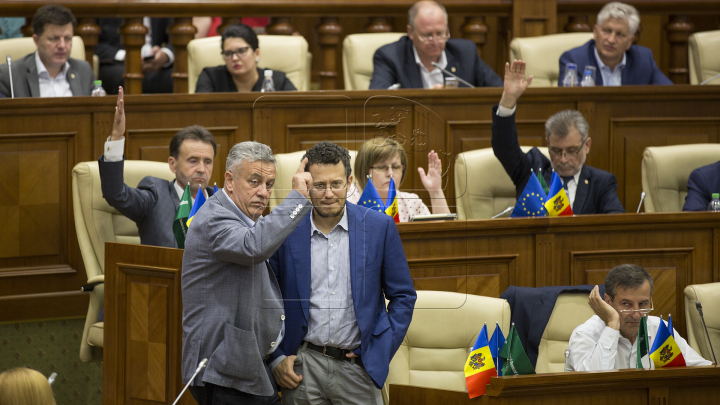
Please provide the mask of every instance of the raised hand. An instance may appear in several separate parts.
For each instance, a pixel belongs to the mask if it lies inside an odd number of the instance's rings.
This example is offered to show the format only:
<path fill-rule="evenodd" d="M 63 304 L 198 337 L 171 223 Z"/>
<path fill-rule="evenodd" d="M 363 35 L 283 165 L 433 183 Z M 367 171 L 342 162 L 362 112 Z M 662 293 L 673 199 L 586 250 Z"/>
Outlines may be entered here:
<path fill-rule="evenodd" d="M 620 321 L 619 313 L 599 296 L 599 287 L 596 285 L 591 292 L 589 296 L 589 304 L 595 313 L 597 315 L 605 322 L 607 326 L 619 331 Z"/>
<path fill-rule="evenodd" d="M 428 166 L 427 175 L 422 167 L 418 167 L 418 172 L 423 186 L 429 191 L 440 190 L 442 186 L 442 165 L 437 153 L 432 150 L 428 155 Z"/>
<path fill-rule="evenodd" d="M 306 172 L 305 170 L 308 160 L 306 156 L 302 161 L 292 180 L 292 189 L 297 191 L 307 198 L 309 197 L 309 191 L 312 186 L 312 177 L 309 172 Z"/>
<path fill-rule="evenodd" d="M 117 102 L 115 112 L 115 116 L 113 122 L 113 126 L 111 134 L 111 141 L 115 141 L 123 139 L 125 131 L 125 121 L 126 121 L 124 109 L 124 100 L 123 98 L 124 92 L 122 87 L 119 87 Z"/>
<path fill-rule="evenodd" d="M 517 101 L 522 94 L 532 82 L 532 76 L 525 78 L 526 64 L 524 61 L 518 60 L 514 60 L 511 65 L 506 62 L 505 66 L 504 87 L 504 91 L 501 98 L 500 105 L 507 108 L 512 108 L 516 106 Z"/>

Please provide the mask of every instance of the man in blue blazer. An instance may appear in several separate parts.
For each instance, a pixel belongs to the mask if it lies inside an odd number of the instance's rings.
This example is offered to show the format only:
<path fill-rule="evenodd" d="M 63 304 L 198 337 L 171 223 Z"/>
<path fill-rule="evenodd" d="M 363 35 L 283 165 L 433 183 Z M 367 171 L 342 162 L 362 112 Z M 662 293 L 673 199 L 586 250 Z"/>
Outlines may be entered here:
<path fill-rule="evenodd" d="M 476 45 L 471 41 L 463 39 L 450 39 L 446 9 L 442 5 L 434 1 L 420 1 L 411 7 L 408 14 L 407 36 L 403 37 L 397 42 L 386 45 L 377 50 L 373 59 L 374 68 L 369 89 L 386 89 L 397 82 L 403 88 L 443 88 L 447 75 L 431 64 L 434 62 L 477 87 L 485 87 L 502 86 L 502 80 L 492 69 L 479 58 Z M 468 87 L 464 84 L 460 83 L 459 87 Z"/>
<path fill-rule="evenodd" d="M 345 149 L 329 142 L 320 142 L 307 151 L 307 167 L 313 179 L 310 195 L 314 207 L 311 215 L 305 217 L 269 261 L 277 277 L 284 301 L 285 319 L 285 335 L 279 347 L 267 360 L 277 383 L 282 389 L 283 402 L 287 405 L 298 403 L 319 403 L 320 399 L 336 404 L 382 404 L 381 389 L 388 375 L 390 361 L 401 344 L 411 321 L 416 295 L 403 249 L 396 226 L 389 215 L 346 202 L 347 187 L 352 181 L 349 152 Z"/>
<path fill-rule="evenodd" d="M 720 193 L 720 160 L 718 162 L 695 169 L 690 175 L 687 184 L 688 193 L 683 207 L 683 211 L 706 211 L 711 200 L 712 193 Z"/>
<path fill-rule="evenodd" d="M 594 39 L 579 47 L 570 50 L 561 55 L 560 62 L 559 86 L 563 86 L 563 81 L 567 64 L 572 63 L 576 64 L 579 84 L 585 66 L 594 66 L 596 70 L 595 85 L 600 86 L 643 85 L 670 85 L 674 84 L 658 69 L 651 50 L 645 47 L 633 44 L 634 36 L 640 23 L 639 14 L 633 6 L 617 2 L 612 2 L 604 6 L 598 14 L 597 22 L 593 29 Z"/>

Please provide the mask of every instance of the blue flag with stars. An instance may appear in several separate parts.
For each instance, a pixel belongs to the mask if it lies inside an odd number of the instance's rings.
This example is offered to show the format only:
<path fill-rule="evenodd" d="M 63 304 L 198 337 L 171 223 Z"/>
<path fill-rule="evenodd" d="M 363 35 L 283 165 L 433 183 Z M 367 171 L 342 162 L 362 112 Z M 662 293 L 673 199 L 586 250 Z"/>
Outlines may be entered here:
<path fill-rule="evenodd" d="M 533 217 L 546 216 L 547 212 L 543 204 L 547 201 L 547 197 L 538 179 L 535 174 L 531 172 L 531 175 L 524 190 L 518 198 L 516 205 L 513 210 L 511 217 Z"/>
<path fill-rule="evenodd" d="M 377 211 L 385 214 L 385 206 L 383 202 L 380 197 L 378 192 L 374 186 L 371 179 L 368 179 L 367 183 L 359 200 L 357 205 L 363 206 Z"/>

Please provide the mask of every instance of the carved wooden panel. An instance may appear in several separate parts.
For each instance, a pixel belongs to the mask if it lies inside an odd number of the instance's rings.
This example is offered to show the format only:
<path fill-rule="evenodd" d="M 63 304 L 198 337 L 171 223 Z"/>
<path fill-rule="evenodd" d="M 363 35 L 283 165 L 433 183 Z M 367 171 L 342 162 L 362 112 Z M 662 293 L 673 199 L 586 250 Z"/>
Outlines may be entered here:
<path fill-rule="evenodd" d="M 445 291 L 494 297 L 498 297 L 510 284 L 510 274 L 516 273 L 517 263 L 517 255 L 507 255 L 503 256 L 472 256 L 465 258 L 443 258 L 428 260 L 412 259 L 408 261 L 415 288 L 419 290 L 428 290 Z"/>

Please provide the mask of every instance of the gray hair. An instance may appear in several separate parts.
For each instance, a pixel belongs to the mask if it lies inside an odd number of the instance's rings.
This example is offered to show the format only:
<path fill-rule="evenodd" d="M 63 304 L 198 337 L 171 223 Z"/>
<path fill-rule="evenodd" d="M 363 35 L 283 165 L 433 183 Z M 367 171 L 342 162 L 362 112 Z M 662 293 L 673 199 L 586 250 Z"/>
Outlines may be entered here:
<path fill-rule="evenodd" d="M 620 19 L 621 20 L 627 20 L 629 31 L 630 36 L 634 36 L 640 24 L 640 18 L 637 9 L 631 5 L 618 2 L 612 2 L 605 5 L 600 11 L 597 17 L 596 24 L 599 26 L 603 24 L 608 18 Z"/>
<path fill-rule="evenodd" d="M 251 162 L 260 161 L 274 164 L 277 170 L 277 162 L 269 146 L 253 141 L 245 141 L 247 142 L 236 143 L 231 149 L 227 157 L 226 164 L 226 170 L 234 173 L 237 166 L 244 162 Z"/>
<path fill-rule="evenodd" d="M 636 289 L 642 286 L 646 280 L 649 281 L 652 295 L 654 283 L 652 277 L 646 269 L 634 264 L 623 264 L 613 268 L 606 277 L 605 282 L 605 292 L 613 299 L 617 292 L 617 287 L 622 287 L 626 289 Z"/>
<path fill-rule="evenodd" d="M 415 20 L 420 10 L 424 7 L 433 5 L 437 7 L 442 10 L 445 16 L 446 24 L 448 21 L 448 13 L 443 5 L 436 1 L 418 1 L 409 9 L 408 14 L 408 25 L 414 29 L 415 29 Z"/>
<path fill-rule="evenodd" d="M 545 123 L 545 132 L 548 139 L 550 135 L 555 135 L 562 139 L 566 137 L 572 128 L 575 128 L 580 134 L 583 141 L 587 140 L 589 133 L 589 125 L 581 113 L 575 110 L 563 110 L 551 116 Z"/>

